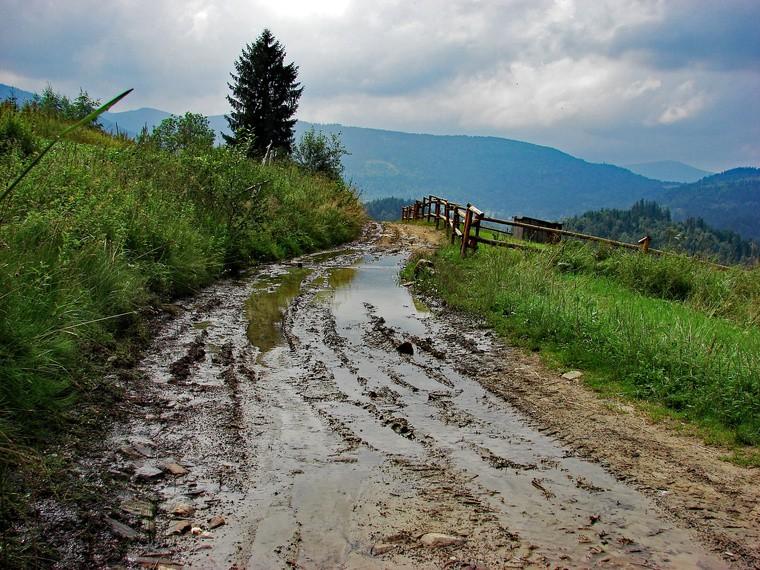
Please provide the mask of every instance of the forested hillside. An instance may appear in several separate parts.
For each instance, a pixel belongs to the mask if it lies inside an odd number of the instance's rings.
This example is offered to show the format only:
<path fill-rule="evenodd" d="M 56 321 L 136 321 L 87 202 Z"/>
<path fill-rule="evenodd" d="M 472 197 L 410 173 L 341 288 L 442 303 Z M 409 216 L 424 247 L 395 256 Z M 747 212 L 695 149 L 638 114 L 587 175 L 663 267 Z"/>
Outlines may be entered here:
<path fill-rule="evenodd" d="M 746 238 L 760 239 L 760 168 L 738 168 L 704 178 L 697 182 L 668 190 L 661 201 L 671 209 L 674 219 L 681 220 L 691 217 L 701 217 L 712 226 L 737 232 Z"/>
<path fill-rule="evenodd" d="M 393 197 L 379 199 L 373 200 L 364 204 L 367 214 L 373 219 L 379 221 L 392 221 L 400 219 L 400 210 L 409 203 L 409 199 L 404 199 Z"/>
<path fill-rule="evenodd" d="M 760 247 L 757 242 L 744 239 L 735 232 L 715 229 L 699 218 L 689 218 L 683 221 L 674 221 L 668 209 L 655 203 L 641 200 L 628 210 L 608 209 L 587 212 L 579 216 L 568 218 L 565 222 L 566 228 L 590 234 L 633 243 L 646 234 L 652 238 L 652 247 L 676 251 L 699 256 L 727 263 L 749 263 L 756 262 L 760 253 Z"/>

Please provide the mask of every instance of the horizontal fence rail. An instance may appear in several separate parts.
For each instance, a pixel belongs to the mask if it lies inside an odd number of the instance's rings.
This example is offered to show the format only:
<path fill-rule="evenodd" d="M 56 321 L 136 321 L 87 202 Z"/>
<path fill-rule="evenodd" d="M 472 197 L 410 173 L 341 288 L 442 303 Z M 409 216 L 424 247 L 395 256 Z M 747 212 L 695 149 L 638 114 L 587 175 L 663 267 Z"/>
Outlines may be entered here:
<path fill-rule="evenodd" d="M 479 243 L 500 247 L 506 247 L 526 250 L 530 247 L 515 242 L 484 237 L 480 235 L 481 229 L 500 235 L 511 236 L 512 232 L 498 227 L 527 229 L 545 235 L 549 243 L 558 243 L 564 237 L 600 243 L 615 247 L 624 248 L 659 255 L 677 255 L 671 252 L 650 248 L 651 236 L 644 236 L 635 244 L 552 227 L 512 220 L 506 220 L 487 216 L 472 204 L 462 205 L 431 194 L 401 209 L 401 221 L 419 220 L 434 221 L 437 230 L 442 226 L 450 236 L 450 243 L 454 244 L 457 238 L 461 238 L 461 255 L 466 257 L 468 250 L 476 250 Z M 699 261 L 725 270 L 727 266 L 695 258 Z"/>

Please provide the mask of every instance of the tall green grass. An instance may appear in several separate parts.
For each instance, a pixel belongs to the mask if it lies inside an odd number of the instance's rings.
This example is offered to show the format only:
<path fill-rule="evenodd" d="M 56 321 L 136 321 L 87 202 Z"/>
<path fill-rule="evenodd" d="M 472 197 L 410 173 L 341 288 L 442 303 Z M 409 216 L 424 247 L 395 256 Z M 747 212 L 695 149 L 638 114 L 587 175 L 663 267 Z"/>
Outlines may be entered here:
<path fill-rule="evenodd" d="M 86 374 L 86 360 L 95 352 L 113 350 L 114 343 L 141 322 L 140 309 L 163 299 L 189 294 L 226 272 L 254 263 L 294 255 L 346 241 L 357 235 L 365 216 L 354 192 L 342 183 L 307 174 L 288 162 L 263 166 L 228 148 L 214 148 L 200 154 L 186 153 L 171 154 L 85 128 L 56 145 L 0 205 L 0 435 L 17 443 L 35 443 L 57 428 L 61 410 L 99 381 Z M 0 105 L 0 125 L 6 125 L 5 145 L 0 147 L 0 188 L 6 188 L 29 161 L 29 147 L 44 148 L 53 132 L 58 133 L 68 126 L 40 113 L 22 112 Z"/>
<path fill-rule="evenodd" d="M 562 246 L 536 251 L 521 251 L 481 246 L 477 254 L 462 260 L 456 247 L 444 247 L 435 257 L 436 273 L 422 278 L 421 285 L 444 297 L 451 305 L 484 315 L 497 330 L 515 342 L 549 352 L 559 365 L 585 368 L 598 388 L 612 390 L 629 397 L 655 402 L 743 444 L 760 444 L 760 331 L 757 326 L 760 301 L 760 270 L 717 270 L 685 258 L 644 256 L 638 253 L 606 250 L 570 242 Z"/>

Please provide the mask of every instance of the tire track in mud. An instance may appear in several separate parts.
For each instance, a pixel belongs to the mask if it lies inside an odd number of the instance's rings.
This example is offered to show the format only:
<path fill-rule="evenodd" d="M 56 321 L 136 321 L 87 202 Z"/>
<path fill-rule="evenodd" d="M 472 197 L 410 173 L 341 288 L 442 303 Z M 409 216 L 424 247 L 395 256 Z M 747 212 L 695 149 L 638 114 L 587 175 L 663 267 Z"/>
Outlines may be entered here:
<path fill-rule="evenodd" d="M 464 336 L 415 306 L 408 292 L 396 283 L 397 270 L 411 244 L 374 226 L 373 235 L 332 255 L 305 256 L 292 264 L 272 265 L 243 280 L 219 285 L 199 295 L 182 315 L 163 326 L 142 365 L 157 404 L 171 413 L 149 414 L 117 429 L 113 445 L 147 450 L 147 455 L 121 454 L 118 469 L 134 475 L 127 500 L 144 499 L 158 506 L 155 517 L 125 516 L 124 521 L 136 527 L 141 517 L 148 541 L 135 545 L 129 564 L 223 568 L 481 568 L 679 566 L 724 567 L 721 561 L 702 549 L 688 532 L 678 528 L 647 498 L 616 480 L 598 466 L 584 461 L 535 428 L 503 399 L 484 389 L 461 361 L 488 355 L 493 346 L 486 331 L 468 331 Z M 277 306 L 267 321 L 246 320 L 244 305 L 269 315 L 268 299 Z M 399 354 L 398 343 L 412 341 L 415 354 Z M 173 478 L 167 468 L 172 463 L 187 471 Z M 170 370 L 182 368 L 179 379 Z"/>

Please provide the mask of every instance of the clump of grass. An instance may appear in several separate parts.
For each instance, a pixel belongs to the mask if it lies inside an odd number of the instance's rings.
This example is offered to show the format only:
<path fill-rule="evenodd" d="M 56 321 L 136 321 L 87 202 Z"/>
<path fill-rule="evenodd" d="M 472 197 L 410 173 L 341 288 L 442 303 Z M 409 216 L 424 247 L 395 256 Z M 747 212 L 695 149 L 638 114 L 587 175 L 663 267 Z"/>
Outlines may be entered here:
<path fill-rule="evenodd" d="M 742 444 L 760 445 L 760 332 L 757 328 L 758 271 L 722 271 L 706 268 L 691 260 L 671 257 L 655 258 L 629 252 L 598 251 L 575 243 L 563 247 L 531 252 L 482 247 L 477 254 L 461 260 L 456 247 L 445 247 L 436 254 L 436 274 L 425 279 L 422 285 L 443 296 L 452 305 L 484 315 L 498 331 L 517 343 L 547 352 L 558 365 L 588 369 L 597 389 L 612 388 L 622 396 L 655 402 L 706 428 L 730 432 L 732 441 Z"/>
<path fill-rule="evenodd" d="M 546 262 L 563 272 L 606 277 L 633 291 L 652 297 L 683 302 L 687 305 L 710 316 L 727 318 L 741 325 L 751 326 L 760 324 L 760 267 L 749 269 L 737 265 L 724 270 L 697 261 L 684 255 L 637 255 L 625 250 L 608 247 L 597 247 L 593 245 L 570 241 L 554 249 Z"/>

